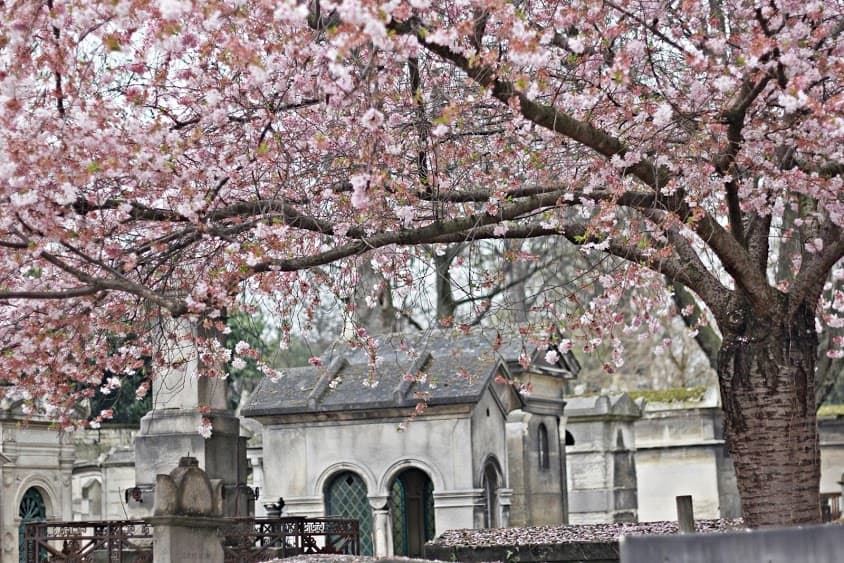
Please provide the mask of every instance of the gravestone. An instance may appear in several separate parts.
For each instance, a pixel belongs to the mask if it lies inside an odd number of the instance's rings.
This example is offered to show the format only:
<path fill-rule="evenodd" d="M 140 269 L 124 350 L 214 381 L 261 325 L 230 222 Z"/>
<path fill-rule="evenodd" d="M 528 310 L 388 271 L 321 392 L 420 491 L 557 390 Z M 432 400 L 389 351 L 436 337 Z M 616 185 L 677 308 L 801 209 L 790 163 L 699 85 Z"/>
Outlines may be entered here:
<path fill-rule="evenodd" d="M 223 484 L 221 479 L 209 479 L 207 473 L 199 468 L 198 459 L 191 457 L 183 457 L 176 468 L 168 474 L 158 474 L 156 480 L 153 516 L 146 519 L 153 527 L 153 551 L 154 563 L 201 561 L 205 563 L 222 563 L 225 557 L 218 530 L 224 523 L 223 515 Z"/>

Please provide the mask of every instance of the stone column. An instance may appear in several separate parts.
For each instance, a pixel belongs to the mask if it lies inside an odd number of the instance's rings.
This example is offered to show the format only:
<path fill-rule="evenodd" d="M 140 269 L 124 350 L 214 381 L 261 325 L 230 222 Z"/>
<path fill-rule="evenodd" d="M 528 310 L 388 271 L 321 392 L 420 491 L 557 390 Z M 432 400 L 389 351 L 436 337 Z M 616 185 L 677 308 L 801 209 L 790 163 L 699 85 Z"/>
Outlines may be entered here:
<path fill-rule="evenodd" d="M 153 409 L 142 418 L 139 432 L 135 439 L 135 488 L 129 496 L 129 506 L 133 516 L 143 517 L 150 514 L 157 475 L 168 472 L 175 467 L 182 456 L 192 456 L 198 460 L 199 467 L 206 471 L 209 478 L 221 480 L 225 489 L 223 512 L 225 516 L 248 516 L 254 514 L 254 500 L 251 490 L 245 485 L 247 467 L 245 441 L 240 438 L 240 426 L 238 418 L 228 409 L 226 382 L 220 378 L 203 376 L 204 365 L 199 361 L 197 351 L 192 340 L 202 330 L 197 324 L 184 319 L 162 322 L 160 340 L 157 351 L 170 367 L 153 375 Z M 212 436 L 206 439 L 198 433 L 204 416 L 212 422 Z M 208 407 L 208 414 L 201 413 L 199 407 Z"/>
<path fill-rule="evenodd" d="M 154 499 L 154 515 L 146 520 L 153 526 L 153 563 L 176 563 L 192 561 L 201 561 L 207 563 L 223 563 L 224 553 L 218 529 L 226 523 L 223 517 L 223 482 L 218 479 L 210 480 L 206 472 L 199 468 L 198 459 L 191 457 L 182 457 L 177 468 L 168 475 L 162 474 L 157 475 Z"/>
<path fill-rule="evenodd" d="M 371 497 L 369 500 L 373 516 L 373 538 L 374 556 L 379 557 L 391 556 L 391 552 L 388 540 L 391 536 L 390 529 L 390 519 L 389 510 L 386 497 Z"/>

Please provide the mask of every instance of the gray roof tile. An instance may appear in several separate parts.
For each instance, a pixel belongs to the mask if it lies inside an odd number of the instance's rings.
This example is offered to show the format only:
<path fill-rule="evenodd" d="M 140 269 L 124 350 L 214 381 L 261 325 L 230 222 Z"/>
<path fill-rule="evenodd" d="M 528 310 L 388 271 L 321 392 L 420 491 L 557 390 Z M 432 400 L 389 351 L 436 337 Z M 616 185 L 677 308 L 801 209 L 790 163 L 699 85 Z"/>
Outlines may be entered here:
<path fill-rule="evenodd" d="M 276 381 L 266 379 L 261 381 L 242 412 L 243 416 L 257 416 L 412 407 L 419 401 L 417 394 L 426 394 L 428 405 L 473 403 L 478 401 L 499 365 L 511 363 L 517 359 L 522 349 L 521 340 L 514 338 L 494 349 L 495 334 L 490 335 L 479 332 L 464 335 L 438 331 L 411 335 L 395 334 L 378 337 L 380 363 L 373 369 L 369 364 L 368 351 L 343 345 L 329 349 L 323 357 L 323 366 L 286 369 L 284 377 Z M 425 382 L 405 381 L 405 374 L 413 375 L 420 370 L 426 374 Z"/>

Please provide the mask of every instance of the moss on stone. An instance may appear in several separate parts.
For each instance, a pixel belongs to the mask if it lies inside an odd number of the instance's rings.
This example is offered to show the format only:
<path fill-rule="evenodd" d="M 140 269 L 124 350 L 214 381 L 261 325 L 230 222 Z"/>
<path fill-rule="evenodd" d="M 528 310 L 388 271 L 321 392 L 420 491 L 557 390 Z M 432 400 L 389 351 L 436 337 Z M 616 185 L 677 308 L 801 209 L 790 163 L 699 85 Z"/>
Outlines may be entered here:
<path fill-rule="evenodd" d="M 629 394 L 633 399 L 644 398 L 647 402 L 656 403 L 674 403 L 697 402 L 701 401 L 704 397 L 707 387 L 701 386 L 696 387 L 663 389 L 659 390 L 644 390 L 630 391 Z"/>
<path fill-rule="evenodd" d="M 844 404 L 824 404 L 818 409 L 817 416 L 822 417 L 844 416 Z"/>

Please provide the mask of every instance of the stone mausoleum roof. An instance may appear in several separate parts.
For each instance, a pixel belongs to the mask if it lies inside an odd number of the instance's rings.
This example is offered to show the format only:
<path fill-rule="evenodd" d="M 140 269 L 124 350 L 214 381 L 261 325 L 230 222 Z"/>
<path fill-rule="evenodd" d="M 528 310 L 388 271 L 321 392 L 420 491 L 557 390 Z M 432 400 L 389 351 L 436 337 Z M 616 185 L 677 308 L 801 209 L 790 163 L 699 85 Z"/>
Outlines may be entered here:
<path fill-rule="evenodd" d="M 322 357 L 323 365 L 285 369 L 283 377 L 275 381 L 268 379 L 261 381 L 242 412 L 243 416 L 256 417 L 274 415 L 335 412 L 414 407 L 423 396 L 429 406 L 476 403 L 494 376 L 499 373 L 508 377 L 517 369 L 519 356 L 528 347 L 518 336 L 505 341 L 497 335 L 474 332 L 467 334 L 437 331 L 410 335 L 395 334 L 378 337 L 377 355 L 380 359 L 376 366 L 371 365 L 368 350 L 344 345 L 331 348 Z M 545 365 L 548 374 L 559 377 L 572 376 L 573 358 L 563 355 L 555 366 Z M 537 358 L 535 362 L 537 369 L 543 369 L 544 361 Z M 527 350 L 528 355 L 537 357 L 532 348 Z"/>

